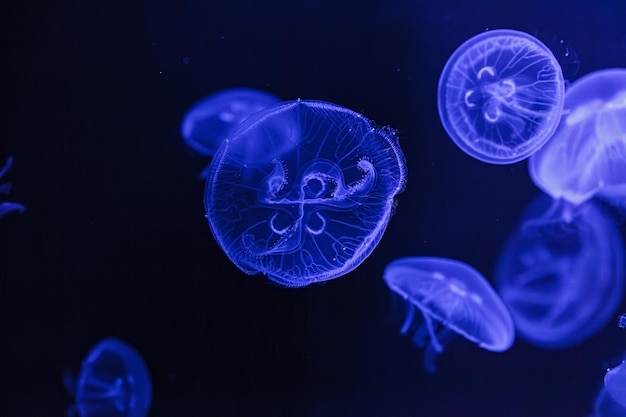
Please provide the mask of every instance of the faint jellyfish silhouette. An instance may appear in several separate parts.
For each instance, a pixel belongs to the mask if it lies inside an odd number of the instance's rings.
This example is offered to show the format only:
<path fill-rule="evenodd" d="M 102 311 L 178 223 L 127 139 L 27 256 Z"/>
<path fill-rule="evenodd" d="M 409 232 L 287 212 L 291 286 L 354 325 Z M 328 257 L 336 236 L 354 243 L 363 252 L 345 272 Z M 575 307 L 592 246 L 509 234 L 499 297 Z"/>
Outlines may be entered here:
<path fill-rule="evenodd" d="M 503 247 L 495 269 L 495 284 L 502 298 L 509 308 L 520 337 L 534 345 L 545 348 L 565 348 L 584 342 L 607 324 L 614 314 L 624 293 L 624 247 L 615 226 L 595 204 L 589 203 L 577 207 L 573 211 L 571 205 L 561 200 L 552 200 L 543 194 L 532 202 L 526 210 L 518 227 Z"/>
<path fill-rule="evenodd" d="M 23 212 L 26 208 L 21 204 L 13 202 L 2 202 L 0 205 L 0 218 L 13 211 Z M 0 179 L 4 176 L 10 168 L 12 164 L 12 159 L 10 156 L 7 160 L 4 166 L 0 170 Z M 11 183 L 2 183 L 0 186 L 0 194 L 9 194 L 11 187 Z"/>
<path fill-rule="evenodd" d="M 606 69 L 587 74 L 572 84 L 565 94 L 563 118 L 553 138 L 540 150 L 530 158 L 528 169 L 532 180 L 539 188 L 554 198 L 563 198 L 575 204 L 579 204 L 595 196 L 599 197 L 612 204 L 622 206 L 626 205 L 626 69 Z"/>
<path fill-rule="evenodd" d="M 70 374 L 63 375 L 66 389 L 75 396 L 75 404 L 68 412 L 68 416 L 77 413 L 81 417 L 145 417 L 150 407 L 152 396 L 152 392 L 150 376 L 146 365 L 139 353 L 127 343 L 115 338 L 108 338 L 101 341 L 91 349 L 82 363 L 80 373 L 77 379 L 73 380 Z"/>
<path fill-rule="evenodd" d="M 626 416 L 626 408 L 616 401 L 608 392 L 606 388 L 603 388 L 599 393 L 595 400 L 594 407 L 594 414 L 590 417 L 622 417 Z"/>
<path fill-rule="evenodd" d="M 481 161 L 494 164 L 511 164 L 527 158 L 545 144 L 555 131 L 561 116 L 564 98 L 564 80 L 559 64 L 551 51 L 537 39 L 523 32 L 511 30 L 492 30 L 475 36 L 461 45 L 448 60 L 439 79 L 438 96 L 439 115 L 446 131 L 459 148 L 469 155 Z"/>
<path fill-rule="evenodd" d="M 406 300 L 407 316 L 399 333 L 406 334 L 412 326 L 416 308 L 422 312 L 424 321 L 414 334 L 413 341 L 418 347 L 426 347 L 424 354 L 424 366 L 427 372 L 435 373 L 435 360 L 455 333 L 459 334 L 483 348 L 491 351 L 500 352 L 507 350 L 513 344 L 515 333 L 513 322 L 508 310 L 486 280 L 476 269 L 462 262 L 450 259 L 430 257 L 407 257 L 395 260 L 386 267 L 383 278 L 391 290 Z"/>
<path fill-rule="evenodd" d="M 187 144 L 193 149 L 203 155 L 212 156 L 228 134 L 249 116 L 262 110 L 267 107 L 279 102 L 280 99 L 268 93 L 250 88 L 234 88 L 220 91 L 204 98 L 195 103 L 186 113 L 181 124 L 181 133 Z"/>
<path fill-rule="evenodd" d="M 318 101 L 299 100 L 278 104 L 247 119 L 226 141 L 214 156 L 205 191 L 206 215 L 215 239 L 234 264 L 247 274 L 263 273 L 281 286 L 300 287 L 341 276 L 353 270 L 367 258 L 380 240 L 395 208 L 394 196 L 404 190 L 406 171 L 405 160 L 394 131 L 389 128 L 380 128 L 359 114 L 334 104 Z"/>
<path fill-rule="evenodd" d="M 609 395 L 625 409 L 626 409 L 626 362 L 622 361 L 621 364 L 608 370 L 604 378 L 604 386 Z"/>
<path fill-rule="evenodd" d="M 626 314 L 621 314 L 618 318 L 618 327 L 622 328 L 626 328 Z"/>

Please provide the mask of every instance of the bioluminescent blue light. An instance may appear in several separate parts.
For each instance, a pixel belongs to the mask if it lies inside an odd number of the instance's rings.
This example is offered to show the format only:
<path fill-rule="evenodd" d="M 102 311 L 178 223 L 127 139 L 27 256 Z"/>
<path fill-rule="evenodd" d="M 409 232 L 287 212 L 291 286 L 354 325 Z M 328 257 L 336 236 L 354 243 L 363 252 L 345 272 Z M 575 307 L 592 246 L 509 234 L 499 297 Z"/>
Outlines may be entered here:
<path fill-rule="evenodd" d="M 248 274 L 263 273 L 282 286 L 300 287 L 338 277 L 351 271 L 367 258 L 381 238 L 395 207 L 395 195 L 404 190 L 407 165 L 394 131 L 388 128 L 378 128 L 361 115 L 337 105 L 318 101 L 298 100 L 278 104 L 249 118 L 225 142 L 214 156 L 205 192 L 206 215 L 214 237 L 233 263 Z"/>
<path fill-rule="evenodd" d="M 595 71 L 574 82 L 566 92 L 563 117 L 554 137 L 529 160 L 529 173 L 534 183 L 545 192 L 554 198 L 563 198 L 577 205 L 593 197 L 597 196 L 617 205 L 626 206 L 626 68 Z"/>
<path fill-rule="evenodd" d="M 408 257 L 395 260 L 386 267 L 383 278 L 391 290 L 407 301 L 407 317 L 401 329 L 402 334 L 407 333 L 414 321 L 415 309 L 422 311 L 424 322 L 414 334 L 413 341 L 417 346 L 426 347 L 424 355 L 424 367 L 429 372 L 435 372 L 435 359 L 443 350 L 445 344 L 454 333 L 459 334 L 487 350 L 499 352 L 509 349 L 514 340 L 515 330 L 511 316 L 497 294 L 482 275 L 476 269 L 462 262 L 450 259 L 430 257 Z"/>
<path fill-rule="evenodd" d="M 0 205 L 0 218 L 11 212 L 15 211 L 22 212 L 25 210 L 25 207 L 21 204 L 13 202 L 2 202 Z M 0 179 L 4 176 L 10 168 L 12 164 L 12 158 L 8 158 L 4 166 L 0 170 Z M 0 186 L 0 194 L 9 194 L 11 187 L 11 183 L 2 183 Z"/>
<path fill-rule="evenodd" d="M 469 155 L 481 161 L 494 164 L 510 164 L 524 159 L 536 152 L 553 134 L 558 124 L 563 106 L 565 84 L 560 66 L 551 51 L 537 39 L 525 33 L 512 30 L 492 30 L 480 34 L 466 41 L 454 52 L 445 65 L 439 80 L 438 95 L 439 114 L 445 130 L 459 148 Z"/>
<path fill-rule="evenodd" d="M 626 328 L 626 314 L 621 314 L 618 318 L 618 327 L 622 328 Z"/>
<path fill-rule="evenodd" d="M 101 341 L 91 349 L 82 363 L 80 373 L 76 382 L 70 387 L 66 380 L 66 388 L 72 390 L 75 397 L 75 404 L 72 409 L 82 417 L 146 417 L 151 404 L 152 392 L 150 376 L 146 365 L 139 353 L 127 343 L 115 338 L 108 338 Z"/>
<path fill-rule="evenodd" d="M 602 210 L 590 202 L 574 208 L 562 200 L 552 200 L 546 196 L 541 196 L 534 201 L 524 213 L 520 224 L 504 246 L 497 263 L 495 271 L 496 287 L 512 314 L 519 336 L 534 345 L 545 348 L 566 348 L 580 343 L 591 337 L 612 319 L 624 293 L 624 245 L 613 221 L 605 216 Z"/>
<path fill-rule="evenodd" d="M 626 362 L 622 362 L 621 364 L 608 370 L 604 378 L 604 385 L 606 390 L 616 402 L 626 409 Z"/>
<path fill-rule="evenodd" d="M 278 103 L 280 99 L 268 93 L 250 88 L 234 88 L 220 91 L 204 98 L 195 103 L 186 113 L 181 124 L 181 133 L 187 144 L 196 151 L 204 155 L 212 156 L 228 134 L 249 116 L 260 111 L 269 106 Z"/>

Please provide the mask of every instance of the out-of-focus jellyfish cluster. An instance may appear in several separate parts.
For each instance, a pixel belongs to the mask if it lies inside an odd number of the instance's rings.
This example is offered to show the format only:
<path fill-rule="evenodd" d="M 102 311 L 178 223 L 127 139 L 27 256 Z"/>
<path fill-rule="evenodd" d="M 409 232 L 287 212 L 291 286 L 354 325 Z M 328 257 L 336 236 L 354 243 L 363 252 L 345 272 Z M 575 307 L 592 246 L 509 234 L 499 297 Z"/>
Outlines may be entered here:
<path fill-rule="evenodd" d="M 67 412 L 68 417 L 76 416 L 85 417 L 143 417 L 147 416 L 152 400 L 152 385 L 148 369 L 141 355 L 132 347 L 126 343 L 116 338 L 107 338 L 97 343 L 88 353 L 82 363 L 78 377 L 74 377 L 69 371 L 64 374 L 65 389 L 74 397 L 74 403 Z"/>
<path fill-rule="evenodd" d="M 14 211 L 22 212 L 26 209 L 22 204 L 13 202 L 0 202 L 0 218 L 4 217 L 7 214 Z M 12 158 L 8 158 L 4 166 L 0 170 L 0 179 L 7 173 L 10 168 L 12 164 Z M 11 184 L 7 182 L 0 184 L 0 194 L 8 194 L 11 189 Z"/>
<path fill-rule="evenodd" d="M 441 352 L 454 334 L 458 334 L 488 350 L 498 352 L 506 351 L 513 343 L 515 335 L 513 322 L 507 309 L 485 278 L 474 268 L 461 262 L 450 259 L 426 257 L 410 257 L 395 260 L 386 267 L 383 278 L 392 291 L 406 300 L 407 312 L 406 318 L 400 332 L 405 335 L 414 324 L 416 309 L 420 310 L 424 322 L 418 327 L 413 336 L 413 342 L 420 347 L 425 347 L 424 366 L 428 372 L 435 373 L 435 359 Z"/>

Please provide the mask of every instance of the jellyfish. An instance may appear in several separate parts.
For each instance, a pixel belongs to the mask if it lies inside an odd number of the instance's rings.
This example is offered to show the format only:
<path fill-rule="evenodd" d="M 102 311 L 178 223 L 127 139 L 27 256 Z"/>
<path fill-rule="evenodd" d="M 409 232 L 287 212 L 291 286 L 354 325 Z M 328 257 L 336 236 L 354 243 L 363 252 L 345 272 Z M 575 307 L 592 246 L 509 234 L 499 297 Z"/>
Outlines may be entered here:
<path fill-rule="evenodd" d="M 621 364 L 608 370 L 604 378 L 604 386 L 609 395 L 626 410 L 626 363 L 624 360 Z"/>
<path fill-rule="evenodd" d="M 626 416 L 626 407 L 623 406 L 614 399 L 611 394 L 609 394 L 606 388 L 602 388 L 595 400 L 594 407 L 594 411 L 592 417 L 622 417 Z"/>
<path fill-rule="evenodd" d="M 268 93 L 250 88 L 234 88 L 220 91 L 202 99 L 193 105 L 186 113 L 181 124 L 181 134 L 188 145 L 197 152 L 203 155 L 212 156 L 223 141 L 233 129 L 249 116 L 260 111 L 269 106 L 278 103 L 280 99 Z"/>
<path fill-rule="evenodd" d="M 624 248 L 623 243 L 612 219 L 608 218 L 594 201 L 572 209 L 571 204 L 542 195 L 533 201 L 522 216 L 520 223 L 501 251 L 495 269 L 495 284 L 503 300 L 508 306 L 520 337 L 535 346 L 554 349 L 570 347 L 589 339 L 612 319 L 624 293 Z"/>
<path fill-rule="evenodd" d="M 7 214 L 14 211 L 21 212 L 25 211 L 25 207 L 21 204 L 13 202 L 2 202 L 0 205 L 0 218 L 4 217 Z M 4 176 L 10 168 L 12 164 L 12 158 L 8 158 L 8 159 L 4 166 L 0 170 L 0 179 Z M 2 183 L 0 186 L 0 194 L 9 194 L 11 187 L 11 183 Z"/>
<path fill-rule="evenodd" d="M 75 405 L 69 410 L 68 415 L 73 415 L 77 412 L 80 417 L 145 417 L 150 407 L 152 395 L 151 381 L 147 366 L 138 352 L 128 344 L 116 338 L 108 338 L 101 341 L 92 348 L 82 363 L 80 374 L 75 381 L 67 373 L 64 378 L 66 389 L 75 396 Z"/>
<path fill-rule="evenodd" d="M 545 146 L 530 158 L 528 168 L 531 179 L 540 189 L 555 199 L 561 198 L 576 204 L 580 204 L 594 197 L 598 197 L 616 206 L 626 207 L 626 69 L 605 69 L 588 74 L 573 83 L 566 93 L 562 119 L 554 136 Z"/>
<path fill-rule="evenodd" d="M 405 257 L 391 262 L 385 269 L 383 278 L 391 290 L 407 301 L 407 315 L 400 332 L 405 335 L 413 324 L 416 308 L 421 311 L 424 321 L 414 334 L 413 341 L 418 347 L 425 347 L 424 366 L 428 372 L 435 373 L 435 360 L 454 334 L 459 334 L 483 348 L 495 352 L 507 351 L 514 343 L 515 331 L 512 319 L 506 307 L 484 277 L 476 269 L 462 262 L 450 259 L 431 257 Z"/>
<path fill-rule="evenodd" d="M 479 34 L 463 43 L 448 60 L 439 79 L 438 96 L 439 115 L 445 130 L 458 147 L 467 154 L 483 162 L 495 164 L 511 164 L 527 158 L 544 145 L 556 130 L 563 107 L 565 82 L 558 62 L 552 52 L 537 39 L 525 33 L 512 30 L 493 30 Z"/>
<path fill-rule="evenodd" d="M 622 328 L 626 328 L 626 312 L 625 314 L 621 314 L 618 318 L 618 327 Z"/>
<path fill-rule="evenodd" d="M 366 259 L 381 239 L 396 205 L 394 197 L 405 189 L 406 163 L 394 131 L 386 127 L 378 127 L 361 115 L 337 105 L 319 101 L 297 100 L 278 104 L 247 119 L 225 142 L 214 156 L 205 189 L 206 216 L 215 239 L 234 264 L 247 274 L 263 274 L 281 286 L 300 287 L 342 276 L 354 269 Z"/>

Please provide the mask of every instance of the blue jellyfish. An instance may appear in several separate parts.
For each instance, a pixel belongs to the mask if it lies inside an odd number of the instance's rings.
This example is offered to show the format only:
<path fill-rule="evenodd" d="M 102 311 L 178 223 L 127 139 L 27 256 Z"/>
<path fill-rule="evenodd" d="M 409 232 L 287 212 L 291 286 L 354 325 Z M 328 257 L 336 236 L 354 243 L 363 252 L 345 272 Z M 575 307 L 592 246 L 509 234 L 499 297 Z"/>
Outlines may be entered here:
<path fill-rule="evenodd" d="M 438 96 L 439 115 L 446 131 L 459 148 L 469 155 L 481 161 L 494 164 L 509 164 L 523 160 L 538 150 L 553 135 L 561 116 L 564 98 L 564 79 L 558 62 L 550 50 L 537 39 L 525 33 L 512 30 L 492 30 L 475 36 L 461 45 L 448 60 L 439 79 Z"/>
<path fill-rule="evenodd" d="M 82 363 L 81 370 L 77 380 L 73 382 L 66 374 L 65 383 L 66 387 L 75 397 L 75 404 L 67 415 L 71 415 L 77 412 L 80 417 L 145 417 L 150 407 L 152 396 L 150 376 L 145 363 L 139 353 L 125 342 L 115 338 L 108 338 L 101 341 L 91 349 Z"/>
<path fill-rule="evenodd" d="M 623 361 L 621 364 L 608 370 L 604 378 L 604 385 L 606 390 L 610 396 L 626 410 L 626 362 Z"/>
<path fill-rule="evenodd" d="M 404 190 L 406 173 L 405 159 L 394 131 L 388 128 L 380 128 L 359 114 L 334 104 L 318 101 L 298 100 L 278 104 L 247 119 L 224 143 L 213 158 L 205 192 L 206 216 L 215 239 L 234 264 L 247 274 L 263 273 L 281 286 L 300 287 L 338 277 L 351 271 L 367 258 L 381 238 L 395 207 L 394 196 Z"/>
<path fill-rule="evenodd" d="M 618 327 L 622 328 L 626 328 L 626 314 L 621 314 L 618 318 Z"/>
<path fill-rule="evenodd" d="M 572 209 L 564 200 L 553 200 L 542 194 L 527 208 L 518 227 L 503 247 L 495 268 L 495 283 L 499 293 L 511 312 L 519 335 L 531 344 L 545 348 L 564 348 L 576 345 L 590 338 L 613 318 L 624 292 L 624 246 L 614 224 L 595 203 L 590 202 Z"/>
<path fill-rule="evenodd" d="M 228 134 L 244 120 L 251 115 L 260 111 L 269 106 L 279 102 L 279 98 L 265 92 L 249 88 L 234 88 L 220 91 L 202 99 L 193 105 L 186 113 L 181 124 L 181 133 L 187 144 L 193 149 L 203 155 L 212 156 Z"/>
<path fill-rule="evenodd" d="M 21 204 L 13 202 L 2 202 L 0 205 L 0 218 L 13 211 L 23 212 L 26 208 Z M 10 168 L 12 164 L 12 158 L 8 158 L 8 159 L 4 166 L 0 170 L 0 178 L 2 178 Z M 0 194 L 9 194 L 11 187 L 11 183 L 2 183 L 0 186 Z"/>
<path fill-rule="evenodd" d="M 405 335 L 413 324 L 416 307 L 422 312 L 424 321 L 414 334 L 413 341 L 419 347 L 426 347 L 424 355 L 424 367 L 428 372 L 435 373 L 435 360 L 454 334 L 459 334 L 483 348 L 492 351 L 501 352 L 510 348 L 514 341 L 515 331 L 511 316 L 499 297 L 486 280 L 476 269 L 462 262 L 450 259 L 430 257 L 408 257 L 395 260 L 386 267 L 383 278 L 391 290 L 407 301 L 407 315 L 400 332 Z"/>
<path fill-rule="evenodd" d="M 594 412 L 592 417 L 622 417 L 626 416 L 626 408 L 616 401 L 611 394 L 610 395 L 605 387 L 600 392 L 596 398 L 594 405 Z"/>
<path fill-rule="evenodd" d="M 596 196 L 618 206 L 626 206 L 626 69 L 607 69 L 591 73 L 574 82 L 565 95 L 564 114 L 560 124 L 552 139 L 540 150 L 529 159 L 529 173 L 534 183 L 542 190 L 554 198 L 561 198 L 578 205 Z"/>

